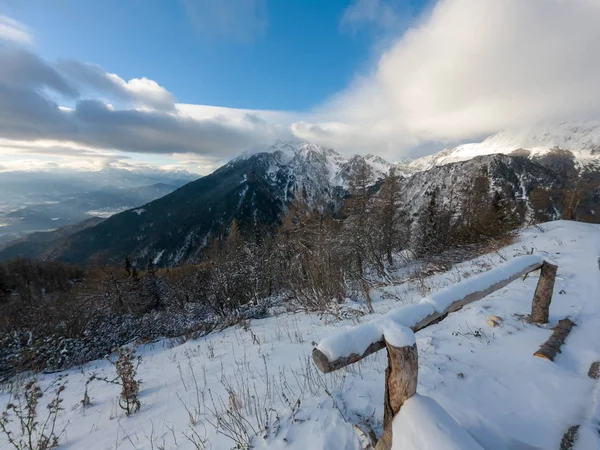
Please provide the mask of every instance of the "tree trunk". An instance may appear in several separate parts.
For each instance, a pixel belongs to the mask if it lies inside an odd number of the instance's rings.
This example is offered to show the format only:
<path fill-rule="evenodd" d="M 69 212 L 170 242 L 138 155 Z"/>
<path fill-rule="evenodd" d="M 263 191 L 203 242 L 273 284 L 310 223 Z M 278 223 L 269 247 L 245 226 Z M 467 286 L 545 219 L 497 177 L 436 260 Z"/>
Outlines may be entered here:
<path fill-rule="evenodd" d="M 384 400 L 384 431 L 376 447 L 376 450 L 387 450 L 391 449 L 392 439 L 392 425 L 393 419 L 398 413 L 402 405 L 411 397 L 416 393 L 418 378 L 418 354 L 416 344 L 409 346 L 400 348 L 392 346 L 386 342 L 388 358 L 388 367 L 386 370 L 386 380 Z"/>
<path fill-rule="evenodd" d="M 550 361 L 553 361 L 562 346 L 575 323 L 567 318 L 559 321 L 554 330 L 552 335 L 540 348 L 534 355 Z"/>
<path fill-rule="evenodd" d="M 552 297 L 555 281 L 556 274 L 558 267 L 554 265 L 544 262 L 541 268 L 541 272 L 534 296 L 532 307 L 531 321 L 535 323 L 542 324 L 548 323 L 549 313 L 549 309 Z"/>

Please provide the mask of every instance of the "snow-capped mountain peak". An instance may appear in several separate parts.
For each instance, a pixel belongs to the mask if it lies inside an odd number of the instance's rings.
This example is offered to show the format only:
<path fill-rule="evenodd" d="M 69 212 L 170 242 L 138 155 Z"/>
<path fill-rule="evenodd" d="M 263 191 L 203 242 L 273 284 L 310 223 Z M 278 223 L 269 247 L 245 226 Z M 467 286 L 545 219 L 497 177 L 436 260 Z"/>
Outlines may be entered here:
<path fill-rule="evenodd" d="M 432 167 L 461 161 L 465 161 L 481 155 L 500 154 L 526 156 L 533 159 L 547 155 L 554 151 L 559 150 L 570 152 L 574 161 L 579 165 L 583 166 L 600 163 L 600 120 L 589 120 L 581 122 L 566 122 L 550 125 L 523 128 L 517 131 L 504 131 L 494 134 L 480 143 L 470 143 L 451 148 L 445 149 L 440 152 L 413 161 L 406 165 L 402 165 L 402 168 L 413 172 L 427 170 Z"/>
<path fill-rule="evenodd" d="M 393 165 L 382 158 L 371 154 L 365 156 L 357 155 L 346 158 L 333 149 L 306 142 L 283 141 L 279 140 L 272 145 L 259 149 L 254 149 L 244 153 L 228 164 L 234 164 L 238 161 L 246 160 L 257 155 L 271 155 L 267 172 L 272 180 L 284 178 L 292 180 L 295 189 L 306 189 L 310 184 L 310 189 L 320 191 L 332 189 L 336 187 L 348 188 L 350 179 L 356 172 L 359 165 L 366 164 L 370 175 L 370 184 L 374 183 L 385 176 Z"/>

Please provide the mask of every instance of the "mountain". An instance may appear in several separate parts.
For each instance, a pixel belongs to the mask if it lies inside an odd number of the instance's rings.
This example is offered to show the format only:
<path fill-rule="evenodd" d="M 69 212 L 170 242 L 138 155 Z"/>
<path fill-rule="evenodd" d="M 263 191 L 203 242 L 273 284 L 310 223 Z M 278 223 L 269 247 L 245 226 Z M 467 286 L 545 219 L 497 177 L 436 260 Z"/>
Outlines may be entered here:
<path fill-rule="evenodd" d="M 47 252 L 55 248 L 59 248 L 68 237 L 78 232 L 94 226 L 102 222 L 104 219 L 100 217 L 92 217 L 75 224 L 62 227 L 52 231 L 38 232 L 32 232 L 19 239 L 13 240 L 4 246 L 0 246 L 0 259 L 7 260 L 22 256 L 25 256 L 32 259 L 47 259 Z"/>
<path fill-rule="evenodd" d="M 501 192 L 514 208 L 523 222 L 545 221 L 565 217 L 600 223 L 600 168 L 599 162 L 600 125 L 588 123 L 579 126 L 564 124 L 555 128 L 520 134 L 499 133 L 478 144 L 467 144 L 401 165 L 394 165 L 374 155 L 345 158 L 334 150 L 311 144 L 279 141 L 270 147 L 242 154 L 208 176 L 189 183 L 163 197 L 136 208 L 116 214 L 98 224 L 42 246 L 35 254 L 81 264 L 98 263 L 122 264 L 126 256 L 143 266 L 150 259 L 160 266 L 171 266 L 181 262 L 197 260 L 213 238 L 221 236 L 235 220 L 241 228 L 259 230 L 276 226 L 292 201 L 299 196 L 311 205 L 340 206 L 359 170 L 366 176 L 374 194 L 389 169 L 395 167 L 400 176 L 401 201 L 414 228 L 434 192 L 452 214 L 459 214 L 476 178 L 487 177 L 490 192 Z M 0 252 L 0 260 L 18 254 L 29 257 L 26 247 L 22 254 L 9 246 Z"/>
<path fill-rule="evenodd" d="M 541 187 L 548 190 L 560 191 L 566 188 L 570 179 L 564 177 L 563 173 L 533 160 L 520 156 L 496 154 L 477 156 L 468 160 L 431 167 L 427 170 L 417 172 L 402 181 L 402 196 L 405 208 L 413 218 L 417 217 L 429 200 L 431 193 L 437 191 L 439 202 L 451 206 L 454 213 L 459 213 L 462 203 L 472 188 L 474 179 L 480 176 L 488 178 L 491 190 L 500 192 L 511 201 L 524 221 L 535 220 L 536 205 L 532 205 L 531 196 L 535 189 Z M 550 213 L 563 210 L 563 199 L 558 197 L 546 207 Z M 560 218 L 556 216 L 546 218 L 547 220 Z"/>
<path fill-rule="evenodd" d="M 121 264 L 126 255 L 134 262 L 145 264 L 150 257 L 158 265 L 169 266 L 194 258 L 206 247 L 212 238 L 225 232 L 235 219 L 241 227 L 272 227 L 276 225 L 292 200 L 298 195 L 311 204 L 318 202 L 334 205 L 345 195 L 350 179 L 361 164 L 366 165 L 371 183 L 376 183 L 392 165 L 375 156 L 344 158 L 334 150 L 307 143 L 294 143 L 279 141 L 272 146 L 257 152 L 243 154 L 209 175 L 187 184 L 162 198 L 112 216 L 96 226 L 82 230 L 44 250 L 45 257 L 83 264 L 95 262 Z M 0 259 L 16 253 L 8 246 L 0 254 Z"/>
<path fill-rule="evenodd" d="M 46 170 L 20 170 L 0 172 L 0 191 L 3 195 L 0 199 L 0 211 L 6 212 L 10 208 L 19 207 L 24 204 L 39 203 L 54 201 L 60 198 L 71 196 L 75 193 L 81 193 L 100 190 L 107 187 L 125 189 L 162 184 L 180 186 L 199 177 L 184 171 L 169 172 L 158 170 L 133 171 L 114 168 L 106 168 L 95 171 L 68 169 Z"/>
<path fill-rule="evenodd" d="M 500 154 L 515 156 L 522 156 L 548 164 L 553 160 L 561 159 L 569 161 L 573 166 L 582 167 L 590 167 L 594 170 L 600 169 L 600 121 L 594 120 L 589 120 L 584 122 L 572 123 L 564 123 L 547 126 L 530 127 L 519 131 L 504 131 L 491 136 L 480 143 L 470 143 L 447 149 L 437 153 L 400 165 L 401 169 L 412 173 L 451 163 L 469 160 L 477 156 L 485 155 Z"/>
<path fill-rule="evenodd" d="M 2 194 L 0 201 L 0 244 L 19 238 L 28 233 L 38 231 L 49 231 L 82 221 L 94 216 L 107 217 L 115 213 L 144 204 L 171 192 L 197 176 L 180 172 L 169 173 L 164 171 L 136 172 L 110 168 L 97 171 L 58 170 L 54 172 L 44 171 L 22 171 L 0 172 L 0 190 Z"/>

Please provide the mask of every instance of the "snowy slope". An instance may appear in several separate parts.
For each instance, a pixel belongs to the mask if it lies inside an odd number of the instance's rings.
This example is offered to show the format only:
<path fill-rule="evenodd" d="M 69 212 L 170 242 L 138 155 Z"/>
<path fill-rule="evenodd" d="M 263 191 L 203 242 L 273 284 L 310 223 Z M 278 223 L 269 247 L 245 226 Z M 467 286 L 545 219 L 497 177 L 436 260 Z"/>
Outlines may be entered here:
<path fill-rule="evenodd" d="M 577 324 L 554 363 L 531 356 L 551 334 L 549 327 L 537 327 L 522 320 L 518 314 L 528 314 L 538 275 L 532 274 L 446 318 L 443 322 L 416 333 L 420 367 L 418 393 L 434 399 L 453 420 L 429 402 L 418 398 L 405 411 L 412 428 L 402 448 L 414 450 L 432 448 L 427 436 L 438 431 L 477 449 L 471 438 L 487 450 L 558 449 L 563 433 L 572 425 L 582 424 L 577 450 L 600 448 L 600 438 L 596 431 L 599 414 L 600 390 L 597 382 L 586 377 L 591 362 L 600 360 L 600 318 L 598 258 L 600 254 L 600 226 L 560 221 L 524 230 L 517 242 L 499 251 L 453 267 L 452 271 L 427 278 L 421 286 L 411 284 L 389 285 L 373 291 L 376 314 L 363 316 L 360 305 L 348 303 L 342 320 L 310 314 L 285 312 L 180 344 L 174 341 L 163 341 L 138 347 L 143 359 L 140 369 L 142 410 L 127 419 L 116 403 L 120 387 L 95 381 L 89 386 L 90 406 L 81 407 L 85 383 L 92 371 L 111 378 L 114 371 L 106 361 L 95 361 L 82 368 L 39 377 L 44 388 L 62 374 L 67 381 L 64 408 L 57 426 L 68 424 L 62 440 L 72 449 L 229 449 L 235 447 L 234 436 L 250 437 L 255 450 L 365 450 L 369 428 L 380 434 L 382 425 L 385 352 L 380 352 L 344 370 L 328 374 L 319 373 L 310 359 L 312 343 L 381 315 L 402 304 L 413 303 L 463 279 L 530 252 L 555 260 L 559 267 L 550 314 L 552 324 L 569 315 Z M 503 318 L 499 326 L 492 328 L 486 323 L 490 314 Z M 206 439 L 204 446 L 196 446 L 185 436 Z M 10 400 L 5 389 L 0 394 L 0 407 Z M 444 415 L 445 425 L 435 428 L 439 414 Z M 414 421 L 413 410 L 429 420 Z M 242 427 L 227 428 L 237 419 Z M 8 448 L 1 435 L 0 448 Z"/>
<path fill-rule="evenodd" d="M 500 154 L 521 154 L 533 158 L 545 156 L 554 149 L 568 150 L 573 154 L 573 158 L 581 165 L 596 164 L 600 163 L 600 121 L 589 120 L 584 122 L 570 123 L 564 123 L 542 127 L 531 127 L 515 132 L 504 131 L 491 136 L 480 143 L 471 143 L 448 149 L 413 161 L 401 167 L 409 171 L 420 171 L 427 170 L 432 167 L 471 159 L 479 155 Z"/>

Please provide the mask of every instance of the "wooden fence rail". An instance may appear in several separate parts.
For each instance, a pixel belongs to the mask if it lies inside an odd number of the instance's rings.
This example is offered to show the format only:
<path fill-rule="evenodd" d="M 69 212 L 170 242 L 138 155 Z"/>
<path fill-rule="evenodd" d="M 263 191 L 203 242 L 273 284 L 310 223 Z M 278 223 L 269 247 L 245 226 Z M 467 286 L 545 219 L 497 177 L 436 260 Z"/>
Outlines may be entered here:
<path fill-rule="evenodd" d="M 540 277 L 537 285 L 532 304 L 531 321 L 538 323 L 547 323 L 557 267 L 537 255 L 529 255 L 516 258 L 496 268 L 455 284 L 423 299 L 418 303 L 403 306 L 392 311 L 383 316 L 322 340 L 312 353 L 315 364 L 324 373 L 332 372 L 359 361 L 369 355 L 386 348 L 388 356 L 384 404 L 384 432 L 377 444 L 376 450 L 390 450 L 392 442 L 392 421 L 406 400 L 415 394 L 418 378 L 418 356 L 416 344 L 409 340 L 407 345 L 398 347 L 397 337 L 391 341 L 385 337 L 391 328 L 396 331 L 403 329 L 414 332 L 441 321 L 449 314 L 458 310 L 471 303 L 481 299 L 531 272 L 541 269 Z"/>

